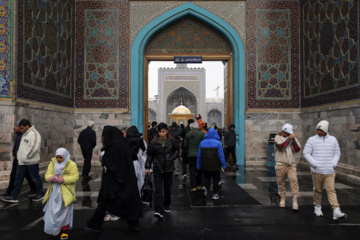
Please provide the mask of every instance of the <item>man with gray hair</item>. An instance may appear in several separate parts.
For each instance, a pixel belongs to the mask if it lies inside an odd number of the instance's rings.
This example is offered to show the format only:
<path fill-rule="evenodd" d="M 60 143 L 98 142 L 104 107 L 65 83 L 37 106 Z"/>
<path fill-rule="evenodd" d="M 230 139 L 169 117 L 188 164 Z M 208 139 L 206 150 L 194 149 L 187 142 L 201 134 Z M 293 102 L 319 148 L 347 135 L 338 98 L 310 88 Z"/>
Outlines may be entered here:
<path fill-rule="evenodd" d="M 336 138 L 329 135 L 328 130 L 329 125 L 328 121 L 324 120 L 318 123 L 316 128 L 317 130 L 317 135 L 310 137 L 306 144 L 303 152 L 305 159 L 309 162 L 313 180 L 314 190 L 314 212 L 316 216 L 324 216 L 321 209 L 322 191 L 323 186 L 325 186 L 329 202 L 333 211 L 333 219 L 335 220 L 348 217 L 347 215 L 340 210 L 335 189 L 335 173 L 334 169 L 337 165 L 341 155 L 339 145 Z"/>
<path fill-rule="evenodd" d="M 89 174 L 91 167 L 91 162 L 93 150 L 95 148 L 96 144 L 96 134 L 94 130 L 93 131 L 94 123 L 94 122 L 89 120 L 87 128 L 81 131 L 78 138 L 78 142 L 80 145 L 84 159 L 84 163 L 82 173 L 83 180 L 91 180 L 91 178 Z"/>

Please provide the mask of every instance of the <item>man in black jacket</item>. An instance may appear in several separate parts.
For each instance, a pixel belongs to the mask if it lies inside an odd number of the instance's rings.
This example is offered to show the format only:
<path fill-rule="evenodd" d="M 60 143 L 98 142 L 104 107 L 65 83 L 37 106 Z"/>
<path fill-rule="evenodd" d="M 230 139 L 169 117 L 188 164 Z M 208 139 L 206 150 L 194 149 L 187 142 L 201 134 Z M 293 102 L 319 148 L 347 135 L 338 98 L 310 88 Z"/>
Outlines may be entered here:
<path fill-rule="evenodd" d="M 186 182 L 187 174 L 187 170 L 186 172 L 187 167 L 187 163 L 188 165 L 189 163 L 187 155 L 187 148 L 184 146 L 184 142 L 186 134 L 187 133 L 191 130 L 190 125 L 190 124 L 194 122 L 194 120 L 192 119 L 188 119 L 188 125 L 184 128 L 182 129 L 181 138 L 182 138 L 181 145 L 181 161 L 183 176 L 182 178 L 183 182 Z"/>
<path fill-rule="evenodd" d="M 147 152 L 147 158 L 145 166 L 145 173 L 149 175 L 151 166 L 153 163 L 154 181 L 155 189 L 154 202 L 154 206 L 155 210 L 154 217 L 161 219 L 163 218 L 164 211 L 168 213 L 172 211 L 170 210 L 171 198 L 171 189 L 173 178 L 174 164 L 174 160 L 179 157 L 179 147 L 175 140 L 168 132 L 168 126 L 164 123 L 160 123 L 158 126 L 158 135 L 154 137 L 153 141 L 149 143 L 149 146 Z"/>
<path fill-rule="evenodd" d="M 238 169 L 238 165 L 235 163 L 237 162 L 236 157 L 235 151 L 236 145 L 236 134 L 234 130 L 235 129 L 235 125 L 232 123 L 231 123 L 228 130 L 225 134 L 224 141 L 224 147 L 226 148 L 225 153 L 225 158 L 227 162 L 228 160 L 229 154 L 231 153 L 233 161 L 233 167 L 237 169 Z"/>
<path fill-rule="evenodd" d="M 181 140 L 182 129 L 179 128 L 176 122 L 173 122 L 171 126 L 171 127 L 168 132 L 174 139 L 179 148 L 180 148 Z M 176 160 L 175 158 L 174 165 L 175 169 L 174 170 L 174 175 L 177 176 L 180 174 L 179 167 L 179 158 L 177 158 Z"/>
<path fill-rule="evenodd" d="M 19 149 L 20 144 L 23 133 L 21 130 L 19 125 L 20 121 L 17 121 L 14 126 L 14 130 L 16 135 L 14 146 L 12 152 L 14 158 L 11 171 L 9 184 L 7 189 L 5 193 L 0 196 L 6 197 L 11 195 L 10 194 L 13 188 L 14 188 L 16 172 L 17 172 L 18 161 L 17 157 L 17 153 Z M 34 183 L 29 173 L 27 171 L 25 176 L 28 182 L 30 187 L 30 191 L 26 196 L 26 197 L 31 198 L 36 196 L 36 192 Z"/>
<path fill-rule="evenodd" d="M 147 134 L 148 136 L 148 142 L 150 143 L 157 134 L 157 122 L 155 121 L 152 122 L 152 127 L 149 129 Z"/>
<path fill-rule="evenodd" d="M 91 162 L 93 150 L 95 148 L 96 144 L 96 134 L 94 130 L 93 129 L 94 125 L 94 121 L 88 121 L 88 127 L 80 132 L 78 139 L 78 142 L 80 145 L 84 159 L 83 171 L 82 172 L 83 180 L 90 180 L 91 178 L 89 174 L 91 167 Z"/>

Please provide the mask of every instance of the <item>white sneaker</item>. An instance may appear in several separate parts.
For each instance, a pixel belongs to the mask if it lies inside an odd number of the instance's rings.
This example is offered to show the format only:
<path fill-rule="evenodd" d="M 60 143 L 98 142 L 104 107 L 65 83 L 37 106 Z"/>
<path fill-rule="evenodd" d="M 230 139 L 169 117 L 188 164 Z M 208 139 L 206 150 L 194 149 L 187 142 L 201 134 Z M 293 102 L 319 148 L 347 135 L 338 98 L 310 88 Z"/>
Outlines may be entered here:
<path fill-rule="evenodd" d="M 345 219 L 347 216 L 345 213 L 341 212 L 340 208 L 338 207 L 334 210 L 333 211 L 333 220 L 341 219 Z"/>
<path fill-rule="evenodd" d="M 321 205 L 316 205 L 314 208 L 314 212 L 316 216 L 319 216 L 317 217 L 323 216 L 323 214 L 321 210 Z"/>
<path fill-rule="evenodd" d="M 158 212 L 155 212 L 154 214 L 154 218 L 155 217 L 159 219 L 162 219 L 163 217 L 163 215 Z"/>

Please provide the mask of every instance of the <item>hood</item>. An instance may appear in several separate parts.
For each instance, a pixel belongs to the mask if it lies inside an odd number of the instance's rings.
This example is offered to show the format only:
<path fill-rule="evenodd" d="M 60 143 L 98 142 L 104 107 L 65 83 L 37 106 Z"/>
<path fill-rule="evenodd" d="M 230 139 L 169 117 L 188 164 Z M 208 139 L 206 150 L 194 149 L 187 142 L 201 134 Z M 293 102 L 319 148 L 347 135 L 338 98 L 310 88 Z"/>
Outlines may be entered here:
<path fill-rule="evenodd" d="M 219 141 L 220 141 L 220 140 L 219 136 L 217 132 L 214 128 L 210 128 L 207 133 L 204 137 L 204 139 L 215 139 Z"/>
<path fill-rule="evenodd" d="M 142 136 L 142 134 L 138 132 L 138 130 L 136 126 L 132 126 L 128 128 L 126 132 L 126 134 L 127 138 L 140 137 Z"/>
<path fill-rule="evenodd" d="M 234 127 L 235 129 L 235 125 L 232 123 L 230 124 L 228 129 L 231 130 L 231 127 Z"/>
<path fill-rule="evenodd" d="M 105 150 L 106 149 L 108 149 L 116 140 L 120 139 L 124 140 L 123 134 L 122 133 L 117 127 L 111 126 L 105 126 L 102 133 L 103 141 Z"/>

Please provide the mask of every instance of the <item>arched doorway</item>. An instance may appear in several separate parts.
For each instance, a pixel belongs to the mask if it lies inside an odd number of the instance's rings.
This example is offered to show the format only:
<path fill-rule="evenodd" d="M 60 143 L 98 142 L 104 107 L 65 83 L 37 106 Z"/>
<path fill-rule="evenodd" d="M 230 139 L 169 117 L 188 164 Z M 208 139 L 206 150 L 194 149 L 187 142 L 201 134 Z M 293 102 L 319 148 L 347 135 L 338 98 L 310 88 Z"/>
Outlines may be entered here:
<path fill-rule="evenodd" d="M 214 124 L 218 126 L 219 127 L 223 126 L 222 125 L 222 115 L 220 111 L 216 109 L 212 109 L 208 114 L 207 118 L 209 123 L 211 123 L 211 125 L 209 125 L 209 127 Z"/>
<path fill-rule="evenodd" d="M 197 112 L 197 99 L 195 95 L 190 91 L 184 87 L 180 87 L 169 94 L 166 101 L 166 115 L 167 117 L 169 113 L 171 113 L 173 109 L 174 109 L 181 104 L 188 108 L 192 112 L 190 113 L 196 114 Z M 165 123 L 169 123 L 168 118 L 164 118 Z"/>
<path fill-rule="evenodd" d="M 145 51 L 148 44 L 154 36 L 164 29 L 176 22 L 187 17 L 191 17 L 208 26 L 225 38 L 231 48 L 231 55 L 227 60 L 231 68 L 229 87 L 228 93 L 232 110 L 232 115 L 227 118 L 236 125 L 237 141 L 237 154 L 240 164 L 244 165 L 245 149 L 245 118 L 244 114 L 245 108 L 245 55 L 243 43 L 237 32 L 225 21 L 208 11 L 200 7 L 188 2 L 163 14 L 146 25 L 139 33 L 135 39 L 131 51 L 131 124 L 136 126 L 140 129 L 144 129 L 145 114 L 147 111 L 147 86 L 144 82 L 146 78 L 146 67 L 149 61 L 145 56 Z M 203 56 L 203 58 L 211 60 L 224 60 L 224 56 L 220 56 L 217 54 Z M 174 55 L 162 55 L 157 58 L 162 59 L 169 60 L 173 59 Z"/>

